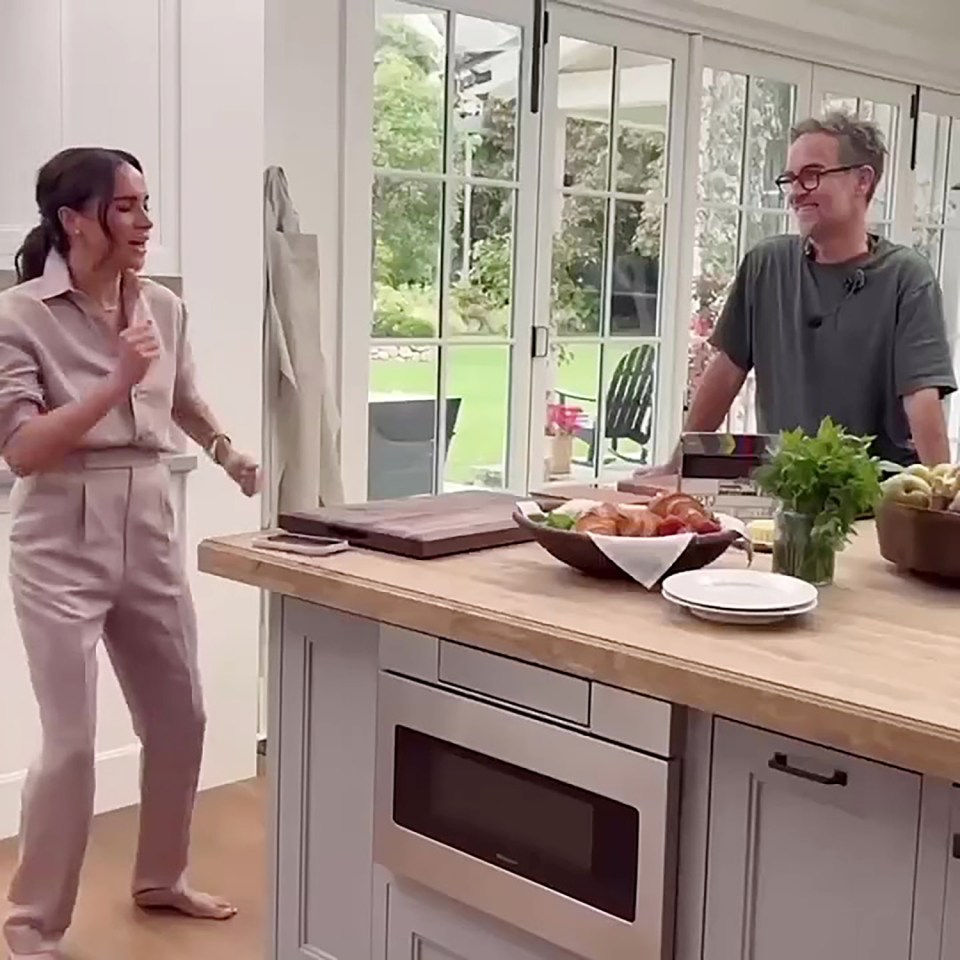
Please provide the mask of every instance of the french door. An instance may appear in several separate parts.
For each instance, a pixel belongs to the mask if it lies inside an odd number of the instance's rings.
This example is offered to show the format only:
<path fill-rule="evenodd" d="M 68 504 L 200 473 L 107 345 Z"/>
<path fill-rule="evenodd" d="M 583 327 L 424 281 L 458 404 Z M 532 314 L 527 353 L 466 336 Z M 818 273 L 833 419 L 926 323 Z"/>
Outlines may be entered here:
<path fill-rule="evenodd" d="M 373 499 L 474 487 L 522 490 L 553 481 L 616 479 L 666 456 L 676 439 L 684 408 L 711 353 L 707 344 L 741 257 L 758 241 L 795 228 L 773 181 L 785 166 L 791 125 L 803 117 L 842 108 L 878 122 L 891 156 L 873 205 L 875 229 L 928 255 L 943 284 L 952 337 L 960 335 L 960 224 L 956 211 L 960 185 L 959 98 L 922 90 L 918 115 L 914 86 L 714 42 L 561 3 L 506 0 L 374 0 L 372 269 L 374 302 L 363 409 L 344 409 L 344 422 L 367 434 L 367 496 Z M 730 414 L 729 430 L 755 430 L 753 382 L 749 380 Z M 959 404 L 952 418 L 953 435 L 960 435 Z"/>
<path fill-rule="evenodd" d="M 960 224 L 960 97 L 922 88 L 918 97 L 916 144 L 913 160 L 912 240 L 914 247 L 927 258 L 937 275 L 942 288 L 945 315 L 956 367 L 960 372 Z M 949 422 L 954 458 L 960 444 L 960 402 L 951 397 Z"/>
<path fill-rule="evenodd" d="M 690 44 L 688 36 L 551 3 L 544 69 L 535 327 L 537 339 L 532 379 L 529 482 L 532 487 L 550 480 L 617 478 L 662 455 L 678 420 L 679 392 L 672 388 L 677 332 L 686 325 L 686 304 L 678 303 L 678 277 L 682 253 L 681 208 Z"/>
<path fill-rule="evenodd" d="M 367 497 L 374 500 L 479 486 L 493 488 L 524 486 L 527 460 L 539 132 L 538 119 L 530 110 L 534 36 L 532 4 L 501 0 L 418 1 L 376 0 L 374 67 L 373 310 L 369 357 L 367 411 Z"/>

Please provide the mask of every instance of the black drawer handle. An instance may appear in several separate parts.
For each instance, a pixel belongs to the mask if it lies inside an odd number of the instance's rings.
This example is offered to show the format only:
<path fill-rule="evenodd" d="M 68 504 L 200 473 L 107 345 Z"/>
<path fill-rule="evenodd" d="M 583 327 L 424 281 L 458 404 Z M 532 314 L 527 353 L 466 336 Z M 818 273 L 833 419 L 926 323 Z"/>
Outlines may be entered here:
<path fill-rule="evenodd" d="M 960 833 L 958 833 L 953 835 L 953 844 L 952 855 L 954 859 L 960 860 Z"/>
<path fill-rule="evenodd" d="M 768 767 L 772 770 L 826 786 L 846 786 L 848 782 L 847 772 L 837 769 L 832 775 L 826 776 L 791 765 L 786 754 L 782 753 L 775 753 L 768 763 Z"/>

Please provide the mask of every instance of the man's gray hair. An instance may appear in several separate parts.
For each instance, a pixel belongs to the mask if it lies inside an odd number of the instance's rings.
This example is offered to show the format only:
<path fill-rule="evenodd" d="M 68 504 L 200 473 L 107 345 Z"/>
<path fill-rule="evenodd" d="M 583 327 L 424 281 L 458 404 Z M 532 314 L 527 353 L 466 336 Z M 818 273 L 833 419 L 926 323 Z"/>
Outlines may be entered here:
<path fill-rule="evenodd" d="M 877 124 L 843 111 L 832 111 L 819 118 L 812 118 L 801 121 L 792 128 L 790 138 L 791 144 L 804 135 L 822 133 L 835 138 L 839 145 L 840 164 L 870 167 L 874 172 L 874 181 L 867 199 L 871 200 L 884 173 L 888 153 L 884 136 Z"/>

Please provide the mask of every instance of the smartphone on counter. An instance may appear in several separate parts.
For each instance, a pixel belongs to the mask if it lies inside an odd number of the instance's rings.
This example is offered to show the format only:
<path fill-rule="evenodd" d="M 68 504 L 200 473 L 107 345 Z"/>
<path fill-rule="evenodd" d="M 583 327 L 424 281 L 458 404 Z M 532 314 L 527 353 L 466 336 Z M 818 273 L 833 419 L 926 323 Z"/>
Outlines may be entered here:
<path fill-rule="evenodd" d="M 346 540 L 335 538 L 286 533 L 277 533 L 260 536 L 254 539 L 252 544 L 253 548 L 272 550 L 308 556 L 325 556 L 348 550 L 350 545 Z"/>

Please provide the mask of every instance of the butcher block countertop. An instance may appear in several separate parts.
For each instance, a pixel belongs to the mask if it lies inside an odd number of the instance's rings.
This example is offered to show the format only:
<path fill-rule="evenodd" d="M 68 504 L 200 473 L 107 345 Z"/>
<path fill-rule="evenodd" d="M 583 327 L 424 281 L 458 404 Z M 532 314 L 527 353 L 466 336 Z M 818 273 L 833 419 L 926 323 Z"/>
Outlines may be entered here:
<path fill-rule="evenodd" d="M 206 540 L 198 548 L 201 571 L 353 614 L 442 637 L 647 694 L 910 769 L 960 782 L 960 590 L 933 585 L 898 574 L 880 558 L 871 524 L 838 559 L 837 584 L 822 591 L 818 612 L 796 624 L 746 629 L 701 623 L 636 585 L 591 580 L 563 566 L 533 542 L 427 561 L 356 550 L 324 558 L 295 557 L 251 548 L 252 534 Z M 728 554 L 721 563 L 744 566 L 743 554 Z"/>

